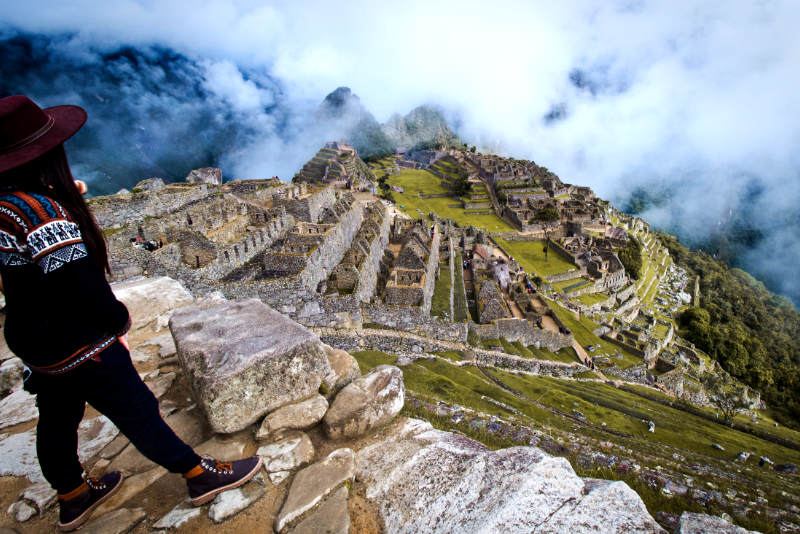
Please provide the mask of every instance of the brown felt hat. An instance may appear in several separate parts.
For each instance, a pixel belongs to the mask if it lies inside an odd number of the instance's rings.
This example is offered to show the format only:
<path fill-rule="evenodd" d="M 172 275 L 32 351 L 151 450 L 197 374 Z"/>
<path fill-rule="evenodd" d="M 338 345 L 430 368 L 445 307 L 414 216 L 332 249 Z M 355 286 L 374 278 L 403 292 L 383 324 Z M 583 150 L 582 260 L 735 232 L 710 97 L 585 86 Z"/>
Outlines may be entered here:
<path fill-rule="evenodd" d="M 15 95 L 0 98 L 0 173 L 13 169 L 37 158 L 65 141 L 81 128 L 87 118 L 87 114 L 81 107 L 70 105 L 58 106 L 42 109 L 25 95 Z"/>

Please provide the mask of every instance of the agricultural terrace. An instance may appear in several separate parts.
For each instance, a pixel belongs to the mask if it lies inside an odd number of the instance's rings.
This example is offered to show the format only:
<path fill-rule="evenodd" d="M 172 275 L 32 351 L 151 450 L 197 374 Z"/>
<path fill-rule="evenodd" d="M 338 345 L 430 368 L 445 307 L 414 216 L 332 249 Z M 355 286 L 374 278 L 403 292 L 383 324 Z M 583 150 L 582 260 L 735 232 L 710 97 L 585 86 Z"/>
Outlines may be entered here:
<path fill-rule="evenodd" d="M 522 265 L 526 272 L 535 274 L 541 277 L 550 276 L 565 273 L 571 271 L 576 271 L 576 276 L 579 274 L 577 268 L 571 263 L 566 260 L 555 250 L 551 249 L 546 257 L 543 251 L 544 241 L 511 241 L 499 238 L 493 238 L 497 244 Z"/>
<path fill-rule="evenodd" d="M 409 391 L 427 398 L 441 400 L 509 420 L 515 419 L 514 415 L 486 398 L 492 398 L 516 409 L 523 422 L 534 428 L 574 430 L 574 423 L 546 408 L 551 408 L 568 413 L 575 409 L 581 412 L 589 423 L 623 433 L 626 437 L 615 436 L 594 428 L 582 427 L 582 433 L 623 443 L 651 454 L 664 453 L 657 447 L 664 445 L 678 449 L 694 461 L 711 462 L 715 461 L 730 462 L 731 451 L 754 450 L 768 456 L 777 463 L 800 462 L 799 452 L 669 406 L 655 400 L 658 396 L 670 401 L 656 392 L 639 388 L 627 391 L 596 381 L 583 382 L 513 373 L 491 368 L 485 371 L 507 386 L 538 402 L 534 404 L 486 380 L 473 366 L 459 367 L 442 360 L 432 361 L 419 361 L 402 368 L 406 387 Z M 363 373 L 378 365 L 395 363 L 396 356 L 376 351 L 353 352 Z M 642 420 L 653 420 L 658 431 L 650 434 Z M 711 447 L 712 442 L 721 444 L 726 450 L 722 452 Z"/>
<path fill-rule="evenodd" d="M 582 314 L 578 320 L 572 311 L 566 309 L 551 300 L 549 306 L 558 317 L 572 332 L 576 341 L 593 357 L 607 355 L 619 368 L 623 369 L 643 363 L 641 358 L 624 350 L 624 349 L 597 336 L 592 332 L 600 326 Z M 595 346 L 594 351 L 589 351 L 588 346 Z M 618 359 L 616 354 L 621 354 L 622 358 Z"/>
<path fill-rule="evenodd" d="M 494 214 L 479 215 L 465 211 L 458 201 L 450 197 L 431 198 L 423 199 L 419 195 L 431 195 L 448 194 L 449 190 L 442 186 L 440 178 L 425 170 L 403 169 L 389 177 L 388 182 L 391 186 L 396 186 L 403 189 L 403 193 L 391 192 L 399 209 L 413 218 L 428 218 L 428 213 L 433 212 L 443 218 L 448 218 L 463 226 L 471 225 L 491 232 L 504 231 L 514 231 L 512 227 Z"/>

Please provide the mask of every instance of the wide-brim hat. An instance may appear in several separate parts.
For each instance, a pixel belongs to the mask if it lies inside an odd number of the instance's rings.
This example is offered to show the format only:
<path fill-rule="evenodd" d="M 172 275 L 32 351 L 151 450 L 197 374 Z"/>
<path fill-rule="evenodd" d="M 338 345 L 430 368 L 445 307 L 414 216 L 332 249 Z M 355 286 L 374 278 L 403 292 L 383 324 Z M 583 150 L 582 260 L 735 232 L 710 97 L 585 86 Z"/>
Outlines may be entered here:
<path fill-rule="evenodd" d="M 0 173 L 16 168 L 37 158 L 67 140 L 79 130 L 87 119 L 86 111 L 79 106 L 65 105 L 42 109 L 25 95 L 16 95 L 0 98 Z"/>

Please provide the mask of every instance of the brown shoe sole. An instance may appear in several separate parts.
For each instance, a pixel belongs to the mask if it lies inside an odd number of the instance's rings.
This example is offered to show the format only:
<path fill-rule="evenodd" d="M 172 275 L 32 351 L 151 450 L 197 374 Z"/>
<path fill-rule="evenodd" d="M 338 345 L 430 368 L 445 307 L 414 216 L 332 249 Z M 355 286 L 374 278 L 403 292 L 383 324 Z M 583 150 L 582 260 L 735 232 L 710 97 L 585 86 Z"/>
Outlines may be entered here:
<path fill-rule="evenodd" d="M 254 477 L 262 466 L 262 460 L 260 457 L 258 462 L 250 472 L 242 478 L 232 483 L 208 492 L 190 500 L 193 506 L 200 506 L 209 502 L 214 499 L 216 495 L 224 491 L 238 487 L 246 483 Z"/>
<path fill-rule="evenodd" d="M 121 476 L 119 482 L 105 495 L 92 505 L 82 514 L 72 521 L 64 524 L 58 523 L 58 529 L 62 532 L 69 532 L 77 529 L 90 518 L 91 514 L 98 506 L 106 501 L 116 493 L 121 487 L 124 480 L 124 476 Z"/>

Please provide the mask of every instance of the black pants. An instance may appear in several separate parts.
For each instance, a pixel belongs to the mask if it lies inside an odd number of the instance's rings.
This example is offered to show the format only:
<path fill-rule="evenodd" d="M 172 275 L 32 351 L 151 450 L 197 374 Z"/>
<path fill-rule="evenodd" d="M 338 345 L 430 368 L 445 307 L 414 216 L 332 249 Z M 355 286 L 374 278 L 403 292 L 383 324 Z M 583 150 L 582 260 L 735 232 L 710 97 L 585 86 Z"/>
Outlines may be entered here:
<path fill-rule="evenodd" d="M 58 493 L 68 493 L 83 483 L 82 469 L 77 452 L 78 442 L 77 429 L 84 415 L 85 406 L 87 402 L 98 411 L 109 418 L 143 455 L 174 473 L 185 473 L 200 462 L 200 457 L 170 429 L 159 413 L 157 400 L 141 379 L 133 365 L 128 351 L 120 342 L 115 342 L 100 354 L 101 362 L 91 360 L 62 375 L 35 375 L 29 389 L 36 393 L 39 416 L 37 431 L 37 452 L 42 474 Z"/>

